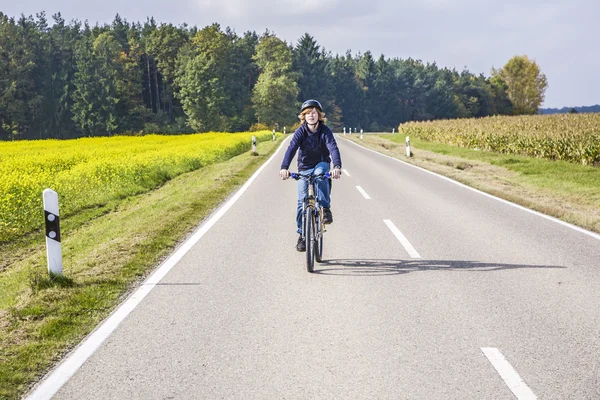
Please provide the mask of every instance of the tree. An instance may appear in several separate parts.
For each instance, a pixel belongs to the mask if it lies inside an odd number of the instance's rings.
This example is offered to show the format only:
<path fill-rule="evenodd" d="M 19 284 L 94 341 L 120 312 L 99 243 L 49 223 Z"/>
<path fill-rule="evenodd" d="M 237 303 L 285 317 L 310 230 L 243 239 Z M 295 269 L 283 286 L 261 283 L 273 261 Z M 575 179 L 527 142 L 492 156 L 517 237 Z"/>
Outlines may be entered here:
<path fill-rule="evenodd" d="M 141 35 L 144 39 L 145 51 L 143 55 L 143 63 L 141 66 L 144 72 L 143 86 L 144 88 L 144 99 L 151 113 L 158 113 L 160 109 L 159 99 L 160 95 L 157 89 L 159 86 L 157 82 L 156 62 L 148 50 L 149 44 L 149 39 L 157 28 L 154 18 L 149 18 L 145 23 L 141 29 Z"/>
<path fill-rule="evenodd" d="M 256 53 L 253 58 L 260 69 L 260 74 L 257 82 L 254 87 L 252 100 L 258 122 L 272 126 L 276 124 L 285 125 L 295 122 L 298 111 L 298 96 L 297 75 L 292 72 L 292 51 L 285 43 L 275 36 L 267 32 L 260 39 L 256 49 Z"/>
<path fill-rule="evenodd" d="M 393 113 L 393 121 L 394 125 L 408 121 L 413 119 L 415 105 L 414 105 L 416 97 L 414 93 L 414 89 L 416 80 L 417 72 L 412 59 L 405 60 L 397 59 L 393 59 L 389 63 L 394 72 L 394 97 L 396 101 L 396 107 Z"/>
<path fill-rule="evenodd" d="M 435 85 L 435 75 L 432 75 L 434 68 L 424 65 L 422 61 L 409 58 L 402 62 L 402 68 L 400 73 L 404 76 L 406 88 L 406 91 L 403 97 L 403 110 L 401 122 L 408 121 L 415 121 L 433 119 L 433 115 L 427 111 L 428 105 L 431 101 L 428 91 Z"/>
<path fill-rule="evenodd" d="M 548 85 L 546 77 L 541 71 L 536 62 L 524 55 L 522 56 L 515 56 L 509 60 L 505 66 L 499 70 L 492 69 L 492 76 L 498 76 L 506 83 L 508 96 L 513 105 L 513 112 L 518 115 L 523 114 L 535 114 L 544 99 L 544 93 Z"/>
<path fill-rule="evenodd" d="M 163 96 L 158 96 L 163 102 L 163 109 L 167 110 L 169 123 L 174 121 L 174 95 L 175 91 L 174 84 L 176 72 L 176 62 L 180 49 L 187 43 L 188 39 L 184 30 L 175 27 L 171 24 L 161 24 L 161 26 L 152 30 L 146 41 L 146 50 L 149 55 L 147 61 L 150 64 L 150 56 L 156 61 L 158 70 L 162 76 L 163 90 L 162 88 Z"/>
<path fill-rule="evenodd" d="M 231 67 L 234 53 L 233 37 L 223 32 L 218 24 L 213 24 L 197 32 L 190 45 L 183 49 L 181 55 L 178 59 L 177 76 L 175 82 L 180 89 L 177 95 L 188 118 L 188 123 L 191 127 L 200 131 L 208 131 L 212 130 L 227 131 L 231 129 L 231 124 L 236 112 L 232 95 L 234 91 L 232 81 L 240 78 Z"/>
<path fill-rule="evenodd" d="M 110 30 L 113 36 L 124 50 L 125 52 L 129 52 L 128 45 L 128 37 L 129 25 L 127 21 L 122 19 L 118 13 L 117 13 L 111 25 Z"/>
<path fill-rule="evenodd" d="M 426 108 L 428 113 L 432 119 L 439 118 L 453 118 L 465 116 L 467 113 L 462 104 L 461 97 L 457 92 L 455 84 L 457 80 L 458 73 L 447 69 L 438 70 L 437 67 L 429 66 L 431 86 L 426 97 Z M 461 115 L 461 111 L 464 112 L 465 115 Z"/>
<path fill-rule="evenodd" d="M 100 103 L 99 122 L 102 129 L 110 135 L 118 128 L 120 122 L 118 118 L 117 104 L 121 101 L 118 91 L 118 78 L 123 75 L 122 65 L 119 61 L 122 53 L 122 46 L 110 32 L 105 32 L 98 36 L 93 43 L 93 50 L 96 58 L 97 68 L 98 66 L 96 78 L 98 82 L 100 91 L 98 92 Z"/>
<path fill-rule="evenodd" d="M 76 129 L 73 121 L 72 106 L 73 79 L 75 72 L 75 64 L 74 53 L 76 41 L 79 35 L 80 27 L 80 23 L 75 23 L 71 26 L 67 26 L 60 13 L 53 15 L 54 24 L 49 33 L 49 52 L 48 69 L 50 78 L 49 81 L 49 99 L 51 102 L 51 108 L 49 126 L 50 136 L 58 138 L 66 138 L 76 133 Z"/>
<path fill-rule="evenodd" d="M 306 32 L 299 40 L 293 51 L 293 70 L 299 74 L 298 77 L 299 100 L 302 102 L 311 99 L 316 99 L 320 101 L 326 109 L 329 102 L 332 98 L 328 76 L 326 75 L 327 61 L 325 52 L 321 50 L 314 38 Z"/>
<path fill-rule="evenodd" d="M 117 106 L 118 123 L 121 130 L 130 131 L 130 132 L 142 130 L 145 122 L 149 117 L 152 111 L 145 107 L 143 96 L 144 87 L 143 82 L 144 73 L 142 61 L 143 57 L 143 45 L 141 40 L 139 28 L 134 25 L 129 28 L 127 45 L 124 49 L 120 44 L 120 53 L 114 65 L 117 73 L 116 78 L 116 91 L 119 102 Z"/>
<path fill-rule="evenodd" d="M 371 93 L 372 106 L 374 106 L 372 113 L 373 122 L 369 129 L 376 131 L 391 129 L 397 125 L 397 120 L 394 114 L 399 107 L 398 97 L 394 95 L 398 91 L 392 65 L 384 58 L 383 53 L 375 63 L 374 84 Z"/>
<path fill-rule="evenodd" d="M 18 31 L 14 18 L 10 18 L 0 13 L 0 54 L 0 128 L 12 139 L 19 135 L 23 130 L 22 124 L 25 124 L 25 104 L 19 92 L 18 87 L 21 87 L 21 80 L 29 81 L 29 71 L 31 67 L 29 63 L 24 63 L 21 55 L 18 50 L 19 48 Z"/>
<path fill-rule="evenodd" d="M 489 83 L 492 90 L 494 102 L 494 107 L 493 114 L 506 115 L 513 115 L 513 107 L 511 102 L 508 96 L 507 90 L 507 86 L 500 76 L 496 75 L 489 78 Z"/>
<path fill-rule="evenodd" d="M 460 102 L 459 107 L 460 112 L 458 117 L 482 117 L 491 115 L 495 113 L 494 94 L 493 89 L 486 79 L 483 75 L 476 76 L 465 69 L 455 81 L 455 91 L 457 98 Z"/>
<path fill-rule="evenodd" d="M 362 97 L 363 93 L 362 88 L 356 76 L 356 64 L 348 50 L 345 56 L 336 55 L 336 57 L 329 60 L 328 70 L 334 97 L 334 106 L 332 110 L 335 114 L 335 122 L 340 124 L 341 126 L 356 127 L 362 126 Z"/>
<path fill-rule="evenodd" d="M 363 127 L 371 130 L 374 123 L 376 126 L 377 115 L 375 111 L 378 105 L 374 98 L 375 92 L 375 62 L 369 50 L 362 55 L 357 55 L 356 61 L 356 78 L 361 89 L 361 94 L 359 98 L 360 109 L 359 114 L 361 122 L 358 127 Z"/>
<path fill-rule="evenodd" d="M 29 133 L 37 132 L 41 138 L 43 121 L 46 114 L 44 97 L 45 85 L 44 77 L 47 76 L 41 63 L 44 59 L 42 39 L 45 33 L 45 21 L 43 13 L 39 15 L 40 20 L 37 24 L 31 16 L 26 18 L 23 14 L 17 21 L 0 14 L 0 65 L 3 69 L 0 73 L 0 114 L 2 129 L 11 134 L 11 138 L 19 137 L 26 138 Z"/>
<path fill-rule="evenodd" d="M 256 116 L 252 103 L 252 91 L 258 79 L 259 73 L 259 69 L 253 59 L 259 39 L 258 35 L 254 32 L 246 32 L 242 38 L 238 38 L 234 33 L 227 30 L 228 35 L 232 38 L 233 45 L 229 70 L 230 74 L 230 78 L 227 85 L 227 91 L 232 101 L 231 105 L 234 110 L 234 114 L 231 120 L 231 128 L 235 131 L 247 131 L 256 120 Z"/>
<path fill-rule="evenodd" d="M 77 71 L 75 77 L 73 99 L 74 120 L 85 134 L 93 136 L 97 134 L 112 134 L 119 128 L 119 122 L 117 106 L 120 100 L 117 90 L 118 75 L 122 73 L 119 61 L 121 53 L 121 47 L 119 43 L 109 31 L 102 32 L 94 39 L 87 26 L 84 34 L 77 47 L 76 56 Z"/>
<path fill-rule="evenodd" d="M 79 41 L 77 42 L 74 55 L 76 64 L 76 71 L 74 75 L 73 108 L 72 106 L 73 119 L 77 126 L 84 135 L 94 136 L 98 129 L 98 124 L 99 104 L 98 93 L 100 90 L 96 79 L 97 71 L 92 43 L 91 31 L 86 23 L 85 29 Z"/>

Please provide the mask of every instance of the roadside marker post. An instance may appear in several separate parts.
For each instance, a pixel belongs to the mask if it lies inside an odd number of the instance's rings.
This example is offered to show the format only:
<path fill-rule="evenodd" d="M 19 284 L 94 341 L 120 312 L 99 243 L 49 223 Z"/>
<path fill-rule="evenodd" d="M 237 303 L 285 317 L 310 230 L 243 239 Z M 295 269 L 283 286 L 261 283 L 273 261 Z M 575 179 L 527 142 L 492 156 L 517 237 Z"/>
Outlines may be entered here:
<path fill-rule="evenodd" d="M 45 189 L 43 192 L 43 201 L 45 221 L 47 256 L 47 261 L 49 274 L 62 275 L 62 254 L 60 228 L 60 223 L 58 201 L 58 194 L 51 189 Z"/>
<path fill-rule="evenodd" d="M 256 142 L 256 137 L 254 136 L 252 136 L 252 150 L 253 154 L 256 154 L 257 153 L 256 148 L 257 143 Z"/>
<path fill-rule="evenodd" d="M 409 157 L 410 157 L 411 153 L 410 145 L 409 136 L 406 136 L 406 156 Z"/>
<path fill-rule="evenodd" d="M 275 129 L 273 129 L 272 134 L 272 140 L 275 141 Z"/>

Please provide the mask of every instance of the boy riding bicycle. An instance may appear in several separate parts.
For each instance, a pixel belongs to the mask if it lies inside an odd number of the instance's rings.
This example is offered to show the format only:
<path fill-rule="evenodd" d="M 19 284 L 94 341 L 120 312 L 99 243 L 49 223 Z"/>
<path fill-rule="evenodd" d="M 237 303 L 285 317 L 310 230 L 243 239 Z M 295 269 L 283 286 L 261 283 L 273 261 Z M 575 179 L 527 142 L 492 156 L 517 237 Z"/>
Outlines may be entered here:
<path fill-rule="evenodd" d="M 298 168 L 299 174 L 307 176 L 324 174 L 330 170 L 330 165 L 332 158 L 334 166 L 331 172 L 332 178 L 337 179 L 341 177 L 341 159 L 339 150 L 333 133 L 325 124 L 324 114 L 321 104 L 315 100 L 307 100 L 302 105 L 299 119 L 303 123 L 295 132 L 281 164 L 280 177 L 284 180 L 290 177 L 288 169 L 294 156 L 298 150 Z M 329 182 L 324 179 L 318 179 L 316 185 L 316 196 L 323 209 L 323 224 L 331 224 L 333 220 L 330 205 L 330 191 Z M 300 235 L 296 247 L 297 251 L 306 251 L 306 246 L 302 233 L 302 205 L 308 191 L 308 181 L 301 179 L 298 183 L 298 200 L 296 216 L 297 231 Z"/>

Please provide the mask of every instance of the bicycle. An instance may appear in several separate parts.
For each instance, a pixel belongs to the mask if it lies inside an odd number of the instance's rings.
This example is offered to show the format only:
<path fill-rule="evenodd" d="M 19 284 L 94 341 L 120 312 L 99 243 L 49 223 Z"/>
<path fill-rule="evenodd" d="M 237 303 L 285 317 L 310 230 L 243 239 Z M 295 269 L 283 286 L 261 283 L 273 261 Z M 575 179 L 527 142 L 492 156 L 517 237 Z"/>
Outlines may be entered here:
<path fill-rule="evenodd" d="M 322 262 L 323 246 L 323 234 L 326 230 L 323 223 L 323 214 L 321 211 L 321 207 L 315 195 L 316 191 L 315 184 L 318 179 L 330 179 L 332 175 L 328 172 L 324 174 L 306 176 L 295 173 L 290 174 L 291 178 L 297 180 L 302 179 L 308 182 L 308 192 L 303 202 L 302 219 L 303 233 L 302 233 L 306 246 L 306 263 L 308 272 L 314 272 L 314 261 Z M 329 181 L 329 189 L 331 192 L 331 181 Z"/>

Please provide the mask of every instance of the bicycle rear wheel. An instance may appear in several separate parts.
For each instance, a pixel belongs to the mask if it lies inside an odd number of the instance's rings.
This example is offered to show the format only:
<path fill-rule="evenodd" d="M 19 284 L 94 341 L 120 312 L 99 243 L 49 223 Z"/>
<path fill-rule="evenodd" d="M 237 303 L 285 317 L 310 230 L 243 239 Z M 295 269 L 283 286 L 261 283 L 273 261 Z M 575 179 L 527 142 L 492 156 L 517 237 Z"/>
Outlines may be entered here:
<path fill-rule="evenodd" d="M 307 271 L 312 273 L 314 271 L 315 249 L 315 221 L 313 209 L 312 207 L 308 207 L 306 210 L 305 243 L 306 243 L 306 259 Z"/>

